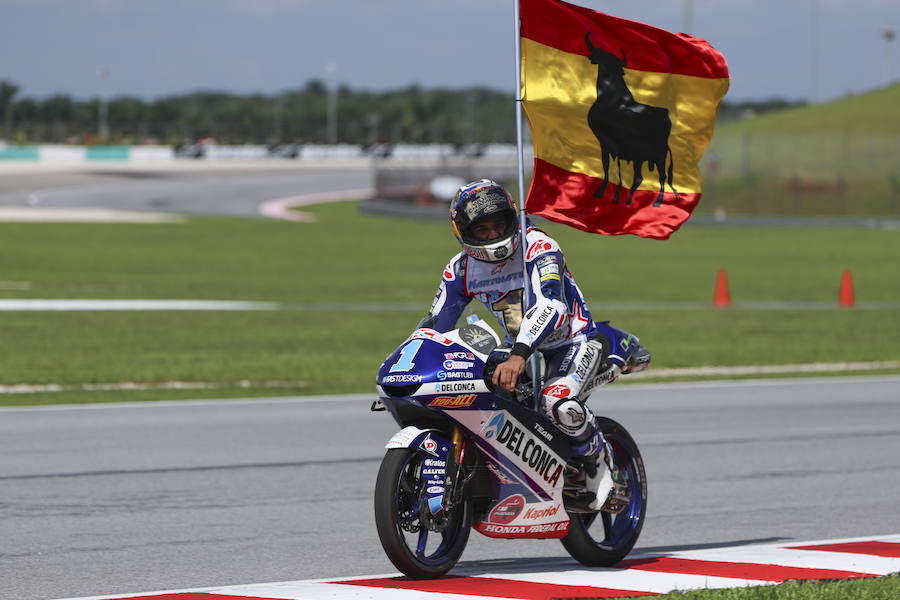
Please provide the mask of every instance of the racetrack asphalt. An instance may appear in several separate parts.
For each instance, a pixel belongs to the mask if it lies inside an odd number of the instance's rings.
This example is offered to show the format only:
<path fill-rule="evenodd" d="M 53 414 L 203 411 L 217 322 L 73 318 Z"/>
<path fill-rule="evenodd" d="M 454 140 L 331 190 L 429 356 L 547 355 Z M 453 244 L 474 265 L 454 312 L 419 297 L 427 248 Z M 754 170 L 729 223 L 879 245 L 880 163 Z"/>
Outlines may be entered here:
<path fill-rule="evenodd" d="M 301 195 L 370 188 L 372 183 L 372 169 L 364 165 L 343 168 L 299 166 L 292 168 L 281 163 L 268 166 L 239 164 L 194 165 L 179 163 L 175 165 L 132 165 L 125 169 L 101 165 L 66 171 L 49 171 L 29 170 L 0 172 L 0 207 L 17 207 L 84 208 L 236 216 L 258 216 L 259 205 L 273 200 Z"/>
<path fill-rule="evenodd" d="M 393 572 L 377 540 L 372 511 L 372 490 L 384 444 L 397 427 L 385 413 L 369 413 L 370 395 L 326 397 L 11 408 L 0 409 L 0 571 L 4 585 L 0 597 L 28 600 Z M 644 455 L 650 488 L 649 513 L 637 550 L 648 552 L 898 533 L 900 524 L 896 503 L 900 491 L 900 376 L 607 386 L 592 396 L 594 411 L 620 421 L 632 432 Z M 487 573 L 493 568 L 549 563 L 569 564 L 562 546 L 554 540 L 492 540 L 473 534 L 460 566 Z"/>

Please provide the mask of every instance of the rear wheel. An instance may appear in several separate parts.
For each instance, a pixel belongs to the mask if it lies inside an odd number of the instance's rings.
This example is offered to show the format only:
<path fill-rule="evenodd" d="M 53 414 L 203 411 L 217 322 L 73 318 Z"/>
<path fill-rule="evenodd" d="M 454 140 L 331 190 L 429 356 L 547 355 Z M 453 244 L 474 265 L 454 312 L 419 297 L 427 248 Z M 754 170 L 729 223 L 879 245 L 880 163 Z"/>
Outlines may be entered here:
<path fill-rule="evenodd" d="M 647 485 L 643 462 L 636 444 L 628 433 L 621 425 L 610 419 L 598 416 L 597 421 L 606 440 L 612 448 L 614 464 L 623 472 L 629 486 L 630 500 L 628 505 L 619 515 L 600 512 L 569 515 L 571 522 L 570 531 L 561 541 L 570 555 L 584 565 L 598 567 L 612 566 L 624 558 L 632 549 L 640 535 L 647 506 Z"/>
<path fill-rule="evenodd" d="M 432 516 L 424 503 L 425 487 L 421 477 L 422 457 L 413 450 L 406 448 L 395 448 L 387 451 L 381 465 L 375 487 L 375 517 L 379 538 L 388 557 L 395 566 L 407 576 L 418 579 L 436 578 L 446 573 L 455 565 L 462 553 L 467 542 L 473 518 L 471 501 L 467 499 L 452 507 L 446 515 Z"/>

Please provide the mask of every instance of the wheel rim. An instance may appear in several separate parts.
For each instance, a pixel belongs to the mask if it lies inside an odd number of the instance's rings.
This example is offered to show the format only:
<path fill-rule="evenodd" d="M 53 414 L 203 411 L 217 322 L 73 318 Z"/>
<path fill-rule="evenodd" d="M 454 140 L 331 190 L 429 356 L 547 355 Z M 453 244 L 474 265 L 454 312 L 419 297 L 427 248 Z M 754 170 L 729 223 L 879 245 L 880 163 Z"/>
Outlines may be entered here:
<path fill-rule="evenodd" d="M 597 545 L 605 549 L 614 551 L 628 546 L 639 532 L 645 505 L 643 471 L 638 464 L 615 435 L 609 434 L 604 436 L 613 449 L 613 459 L 616 467 L 624 471 L 631 495 L 628 506 L 618 514 L 602 512 L 578 515 L 582 520 L 586 533 Z"/>
<path fill-rule="evenodd" d="M 400 470 L 395 496 L 396 531 L 408 551 L 416 561 L 432 567 L 445 565 L 449 560 L 455 560 L 456 550 L 464 533 L 460 521 L 463 517 L 464 505 L 458 505 L 448 514 L 446 526 L 439 532 L 428 530 L 420 510 L 423 505 L 424 487 L 421 477 L 421 457 L 416 454 L 411 454 Z"/>

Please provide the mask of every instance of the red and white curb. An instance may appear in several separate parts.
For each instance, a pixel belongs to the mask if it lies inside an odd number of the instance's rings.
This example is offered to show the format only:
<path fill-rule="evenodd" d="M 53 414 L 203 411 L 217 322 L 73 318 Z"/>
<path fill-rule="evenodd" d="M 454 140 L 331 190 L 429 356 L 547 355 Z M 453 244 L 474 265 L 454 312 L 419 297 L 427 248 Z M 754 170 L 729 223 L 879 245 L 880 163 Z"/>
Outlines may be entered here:
<path fill-rule="evenodd" d="M 426 581 L 413 580 L 397 575 L 267 583 L 73 599 L 68 600 L 413 600 L 461 600 L 477 598 L 503 598 L 529 600 L 549 600 L 555 598 L 611 598 L 663 594 L 672 591 L 770 585 L 790 580 L 851 579 L 883 576 L 900 571 L 900 535 L 785 544 L 749 546 L 683 551 L 649 555 L 636 554 L 613 568 L 588 569 L 574 563 L 570 566 L 555 565 L 545 570 L 506 568 L 486 574 L 466 575 L 466 568 L 459 568 L 444 578 Z"/>

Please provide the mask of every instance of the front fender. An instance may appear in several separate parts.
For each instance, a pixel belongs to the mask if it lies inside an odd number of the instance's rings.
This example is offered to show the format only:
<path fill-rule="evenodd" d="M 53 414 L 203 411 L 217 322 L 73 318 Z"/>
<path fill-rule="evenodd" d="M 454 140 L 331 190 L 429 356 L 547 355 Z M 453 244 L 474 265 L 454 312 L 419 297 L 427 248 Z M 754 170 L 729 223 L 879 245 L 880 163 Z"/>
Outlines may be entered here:
<path fill-rule="evenodd" d="M 449 449 L 451 442 L 439 431 L 435 429 L 424 429 L 413 426 L 407 426 L 400 430 L 389 440 L 385 446 L 386 449 L 397 448 L 403 448 L 420 449 L 427 453 L 435 455 L 442 454 Z M 424 441 L 429 438 L 435 443 L 433 445 Z M 443 448 L 444 452 L 440 452 Z"/>

